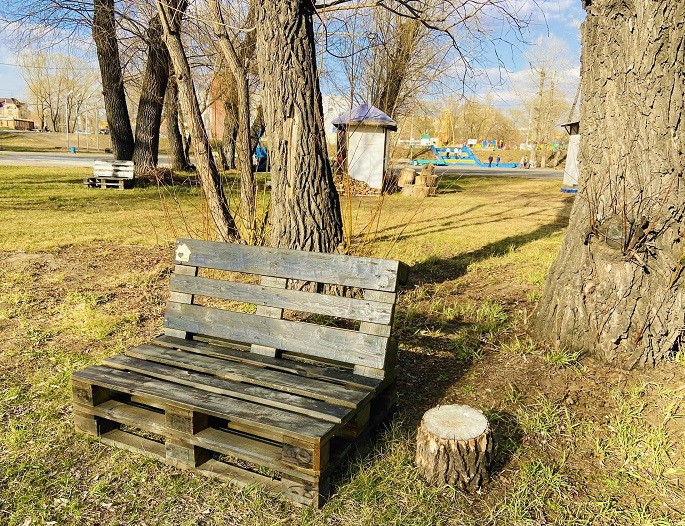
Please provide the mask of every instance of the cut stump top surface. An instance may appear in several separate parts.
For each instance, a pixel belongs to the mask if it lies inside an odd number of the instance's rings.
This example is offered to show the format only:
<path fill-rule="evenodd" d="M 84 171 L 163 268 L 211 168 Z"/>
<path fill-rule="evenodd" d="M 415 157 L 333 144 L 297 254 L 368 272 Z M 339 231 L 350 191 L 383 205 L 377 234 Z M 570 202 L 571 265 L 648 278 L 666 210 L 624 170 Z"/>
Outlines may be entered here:
<path fill-rule="evenodd" d="M 453 440 L 466 441 L 477 437 L 483 434 L 486 430 L 489 422 L 481 411 L 465 405 L 443 405 L 431 409 L 424 414 L 423 421 L 428 431 L 435 436 L 445 440 Z"/>

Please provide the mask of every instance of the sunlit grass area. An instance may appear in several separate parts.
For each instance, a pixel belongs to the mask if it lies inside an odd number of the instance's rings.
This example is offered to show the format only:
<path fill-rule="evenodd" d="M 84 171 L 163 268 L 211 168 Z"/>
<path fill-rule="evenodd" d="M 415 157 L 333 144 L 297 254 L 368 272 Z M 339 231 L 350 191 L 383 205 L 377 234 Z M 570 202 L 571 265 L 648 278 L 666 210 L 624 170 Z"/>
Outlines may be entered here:
<path fill-rule="evenodd" d="M 401 292 L 394 330 L 400 342 L 398 370 L 399 410 L 367 455 L 344 466 L 334 478 L 332 498 L 321 510 L 297 507 L 259 487 L 236 488 L 230 484 L 190 474 L 75 433 L 71 420 L 71 372 L 148 340 L 160 332 L 171 267 L 171 243 L 176 236 L 210 233 L 197 188 L 180 185 L 160 191 L 155 185 L 126 191 L 85 189 L 81 181 L 89 170 L 0 167 L 0 256 L 0 334 L 0 524 L 92 524 L 401 525 L 682 524 L 685 475 L 683 420 L 685 377 L 682 363 L 667 364 L 655 371 L 625 371 L 614 369 L 545 342 L 529 330 L 545 277 L 561 242 L 572 201 L 560 194 L 558 181 L 444 177 L 437 198 L 417 199 L 400 196 L 342 198 L 353 252 L 400 259 L 412 265 L 409 283 Z M 448 487 L 431 487 L 423 482 L 414 466 L 415 432 L 422 414 L 433 406 L 450 403 L 467 404 L 485 411 L 496 439 L 491 481 L 477 494 L 467 495 Z"/>

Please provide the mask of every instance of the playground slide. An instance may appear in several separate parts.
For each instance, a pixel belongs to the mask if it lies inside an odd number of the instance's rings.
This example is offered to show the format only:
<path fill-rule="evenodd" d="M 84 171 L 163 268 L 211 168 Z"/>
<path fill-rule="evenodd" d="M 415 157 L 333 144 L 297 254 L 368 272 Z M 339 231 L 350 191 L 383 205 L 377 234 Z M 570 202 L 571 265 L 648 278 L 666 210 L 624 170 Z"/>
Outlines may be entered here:
<path fill-rule="evenodd" d="M 456 164 L 461 165 L 473 165 L 481 167 L 488 167 L 487 163 L 481 162 L 479 158 L 473 153 L 469 147 L 465 146 L 461 148 L 451 147 L 447 148 L 438 148 L 431 145 L 431 151 L 435 157 L 435 161 L 431 160 L 417 160 L 412 162 L 412 164 L 419 165 L 427 164 L 431 163 L 437 166 L 443 166 Z M 493 160 L 493 167 L 506 168 L 518 168 L 518 163 L 500 163 L 497 167 Z"/>
<path fill-rule="evenodd" d="M 479 158 L 474 154 L 468 146 L 462 147 L 462 152 L 467 155 L 467 158 L 473 160 L 477 166 L 482 167 L 488 167 L 488 164 L 481 162 Z M 496 167 L 503 168 L 518 168 L 518 163 L 501 163 Z M 493 167 L 495 167 L 496 152 L 493 152 Z"/>

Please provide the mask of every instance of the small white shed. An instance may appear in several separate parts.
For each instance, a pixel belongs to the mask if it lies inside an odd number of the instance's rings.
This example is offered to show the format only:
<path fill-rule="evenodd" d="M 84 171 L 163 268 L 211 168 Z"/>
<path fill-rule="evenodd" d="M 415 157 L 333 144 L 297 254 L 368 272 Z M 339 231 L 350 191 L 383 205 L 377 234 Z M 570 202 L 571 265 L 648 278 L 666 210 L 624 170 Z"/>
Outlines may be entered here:
<path fill-rule="evenodd" d="M 580 141 L 580 133 L 579 131 L 580 121 L 568 123 L 561 125 L 569 135 L 566 163 L 564 172 L 563 185 L 570 187 L 576 187 L 578 184 L 579 173 L 578 156 Z"/>
<path fill-rule="evenodd" d="M 351 178 L 364 182 L 372 188 L 382 189 L 388 161 L 389 132 L 397 130 L 397 125 L 395 121 L 379 109 L 367 103 L 363 103 L 340 115 L 333 123 L 337 129 L 337 141 L 338 161 L 343 171 L 347 172 Z"/>

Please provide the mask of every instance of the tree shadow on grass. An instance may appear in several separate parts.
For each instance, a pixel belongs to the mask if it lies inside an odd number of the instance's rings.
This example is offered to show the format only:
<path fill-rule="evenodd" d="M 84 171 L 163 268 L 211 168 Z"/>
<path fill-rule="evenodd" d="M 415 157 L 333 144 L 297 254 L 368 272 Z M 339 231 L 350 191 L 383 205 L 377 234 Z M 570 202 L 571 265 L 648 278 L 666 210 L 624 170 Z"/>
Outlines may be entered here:
<path fill-rule="evenodd" d="M 573 201 L 568 199 L 553 221 L 539 227 L 531 232 L 509 236 L 503 239 L 488 244 L 479 249 L 449 258 L 430 258 L 412 267 L 409 277 L 409 286 L 420 284 L 434 283 L 435 284 L 456 279 L 464 275 L 469 265 L 483 261 L 493 257 L 499 257 L 530 242 L 549 237 L 561 231 L 567 227 Z"/>
<path fill-rule="evenodd" d="M 483 350 L 491 347 L 484 343 L 487 331 L 475 319 L 459 315 L 451 319 L 435 315 L 412 315 L 411 311 L 416 305 L 406 304 L 401 306 L 396 323 L 395 333 L 403 346 L 398 358 L 398 390 L 402 420 L 401 425 L 408 433 L 416 430 L 424 413 L 438 404 L 459 395 L 453 388 L 468 373 L 476 362 L 489 359 Z M 569 199 L 552 221 L 528 233 L 512 235 L 474 251 L 443 259 L 432 258 L 417 265 L 411 270 L 409 288 L 418 284 L 436 284 L 456 279 L 466 273 L 468 265 L 505 254 L 530 242 L 551 236 L 566 228 L 572 203 Z M 488 419 L 491 426 L 495 448 L 491 469 L 491 473 L 495 474 L 502 470 L 521 446 L 523 433 L 515 416 L 503 411 L 488 411 Z"/>

